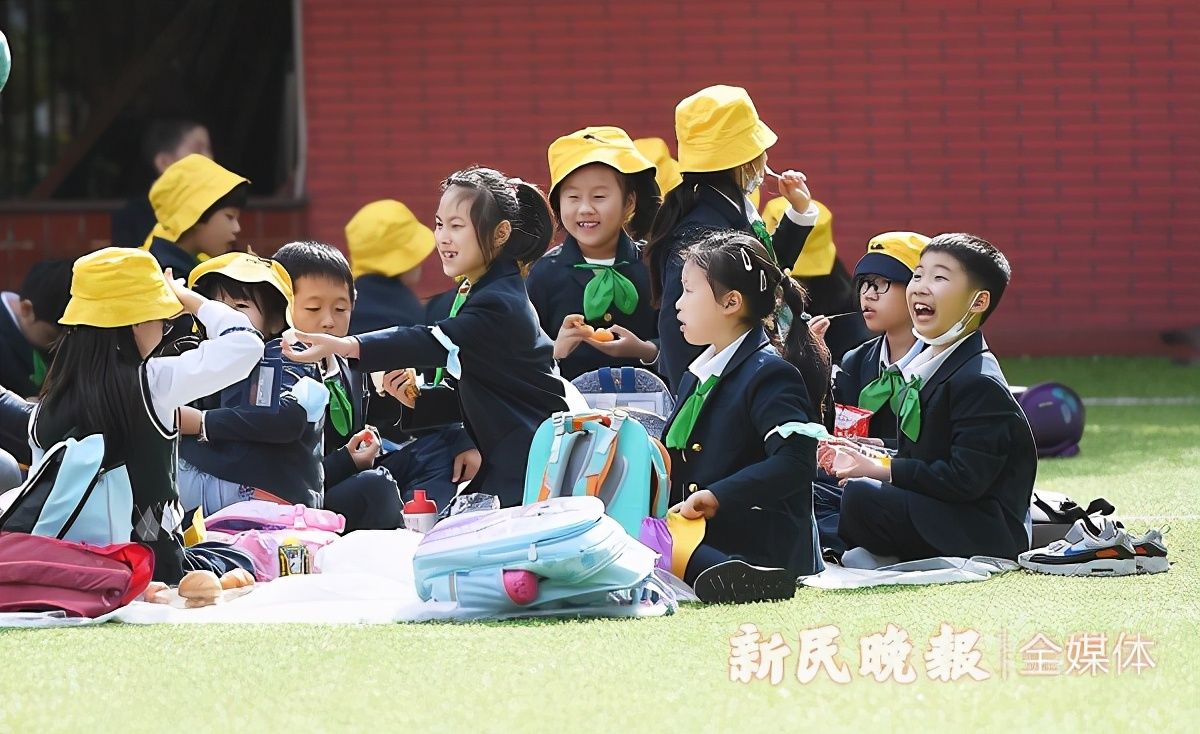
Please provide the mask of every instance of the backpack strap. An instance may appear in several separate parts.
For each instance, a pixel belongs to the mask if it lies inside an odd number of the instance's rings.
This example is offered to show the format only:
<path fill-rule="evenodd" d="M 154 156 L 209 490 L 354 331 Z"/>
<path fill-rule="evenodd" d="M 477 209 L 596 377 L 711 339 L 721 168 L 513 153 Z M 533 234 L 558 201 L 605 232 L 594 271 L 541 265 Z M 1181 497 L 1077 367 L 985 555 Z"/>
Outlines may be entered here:
<path fill-rule="evenodd" d="M 669 502 L 669 479 L 671 459 L 667 449 L 657 437 L 648 436 L 651 446 L 651 498 L 649 510 L 651 516 L 661 518 L 666 516 Z"/>
<path fill-rule="evenodd" d="M 636 385 L 636 369 L 630 366 L 625 366 L 621 368 L 620 376 L 621 389 L 626 392 L 637 392 Z"/>
<path fill-rule="evenodd" d="M 603 391 L 607 393 L 612 393 L 617 392 L 617 387 L 614 381 L 613 374 L 615 370 L 608 368 L 602 368 L 597 371 L 597 377 Z"/>

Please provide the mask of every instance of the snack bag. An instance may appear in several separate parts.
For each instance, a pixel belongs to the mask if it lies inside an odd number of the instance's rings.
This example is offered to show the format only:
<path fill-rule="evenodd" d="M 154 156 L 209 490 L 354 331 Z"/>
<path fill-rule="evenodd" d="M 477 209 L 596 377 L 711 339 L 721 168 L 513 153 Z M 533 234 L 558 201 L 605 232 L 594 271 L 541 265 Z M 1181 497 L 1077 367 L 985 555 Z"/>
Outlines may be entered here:
<path fill-rule="evenodd" d="M 874 412 L 853 406 L 835 404 L 835 436 L 851 438 L 864 438 L 869 436 L 869 421 Z"/>

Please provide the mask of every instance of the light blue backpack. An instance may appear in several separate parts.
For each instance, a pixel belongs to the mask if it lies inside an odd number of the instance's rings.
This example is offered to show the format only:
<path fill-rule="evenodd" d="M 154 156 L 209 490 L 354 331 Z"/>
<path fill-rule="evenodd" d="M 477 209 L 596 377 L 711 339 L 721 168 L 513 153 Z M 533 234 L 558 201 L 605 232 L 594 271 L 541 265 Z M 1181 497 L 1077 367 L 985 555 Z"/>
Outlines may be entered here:
<path fill-rule="evenodd" d="M 539 614 L 629 616 L 670 613 L 675 610 L 675 595 L 653 575 L 657 554 L 626 533 L 616 521 L 605 515 L 603 503 L 592 497 L 563 497 L 520 507 L 458 514 L 441 521 L 423 537 L 414 554 L 413 567 L 417 593 L 423 600 L 456 604 L 459 611 L 481 616 L 535 616 Z"/>
<path fill-rule="evenodd" d="M 541 425 L 535 434 L 530 450 L 525 479 L 523 503 L 530 504 L 558 497 L 589 496 L 600 499 L 607 511 L 632 537 L 638 535 L 643 520 L 648 516 L 664 517 L 668 508 L 669 492 L 669 456 L 661 443 L 649 435 L 643 425 L 631 418 L 627 411 L 619 410 L 577 413 L 567 412 L 555 413 Z"/>
<path fill-rule="evenodd" d="M 8 505 L 0 516 L 0 531 L 17 532 L 100 546 L 129 542 L 133 531 L 133 495 L 125 465 L 103 469 L 104 441 L 102 434 L 93 434 L 82 439 L 68 438 L 52 446 L 31 469 L 26 482 L 5 495 Z"/>

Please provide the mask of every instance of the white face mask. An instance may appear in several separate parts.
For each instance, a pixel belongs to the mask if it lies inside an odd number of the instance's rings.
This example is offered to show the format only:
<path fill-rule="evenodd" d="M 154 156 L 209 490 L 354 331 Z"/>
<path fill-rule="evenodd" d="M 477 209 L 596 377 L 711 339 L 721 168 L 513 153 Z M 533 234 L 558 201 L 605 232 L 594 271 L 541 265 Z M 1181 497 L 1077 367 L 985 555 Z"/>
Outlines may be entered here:
<path fill-rule="evenodd" d="M 743 192 L 746 196 L 750 196 L 755 191 L 761 187 L 765 179 L 765 169 L 756 171 L 754 177 L 746 181 L 743 185 Z"/>
<path fill-rule="evenodd" d="M 930 338 L 920 334 L 914 326 L 912 333 L 918 339 L 931 346 L 937 347 L 952 344 L 961 338 L 974 314 L 970 309 L 974 304 L 983 291 L 976 291 L 971 299 L 971 304 L 964 316 L 942 335 Z"/>

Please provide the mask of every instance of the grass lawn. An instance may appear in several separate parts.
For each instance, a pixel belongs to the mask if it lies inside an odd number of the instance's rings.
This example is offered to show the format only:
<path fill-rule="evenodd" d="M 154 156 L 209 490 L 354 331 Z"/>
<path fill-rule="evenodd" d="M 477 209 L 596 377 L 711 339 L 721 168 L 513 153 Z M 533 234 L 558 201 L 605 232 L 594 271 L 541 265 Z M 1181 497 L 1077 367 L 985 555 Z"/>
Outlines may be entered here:
<path fill-rule="evenodd" d="M 402 625 L 387 627 L 269 626 L 105 626 L 76 630 L 0 631 L 0 731 L 315 731 L 433 729 L 456 731 L 796 731 L 798 724 L 838 730 L 905 730 L 937 724 L 950 730 L 1053 731 L 1080 724 L 1105 730 L 1183 731 L 1200 720 L 1200 634 L 1200 403 L 1178 406 L 1091 406 L 1081 456 L 1041 464 L 1038 486 L 1068 493 L 1079 501 L 1106 496 L 1134 530 L 1170 523 L 1167 542 L 1174 565 L 1168 574 L 1112 579 L 1067 579 L 1016 572 L 979 584 L 834 592 L 803 589 L 788 603 L 684 609 L 672 617 L 654 620 Z M 1075 387 L 1084 397 L 1200 397 L 1200 369 L 1177 368 L 1157 360 L 1010 360 L 1003 365 L 1014 385 L 1056 378 Z M 777 631 L 792 648 L 781 681 L 729 682 L 730 637 L 745 623 L 754 623 L 768 637 Z M 928 679 L 923 654 L 942 623 L 978 632 L 979 665 L 990 677 L 943 682 Z M 917 680 L 907 685 L 859 674 L 859 639 L 882 631 L 891 623 L 908 632 L 914 648 L 910 658 Z M 1023 674 L 1020 647 L 1040 632 L 1062 648 L 1063 670 L 1073 634 L 1085 652 L 1095 643 L 1109 669 L 1036 678 Z M 833 684 L 823 672 L 810 684 L 796 680 L 801 630 L 837 625 L 840 653 L 853 676 L 848 684 Z M 1154 668 L 1118 671 L 1113 655 L 1121 634 L 1146 640 Z"/>

